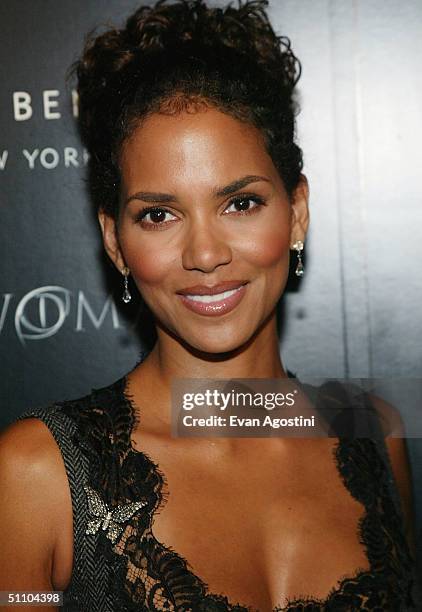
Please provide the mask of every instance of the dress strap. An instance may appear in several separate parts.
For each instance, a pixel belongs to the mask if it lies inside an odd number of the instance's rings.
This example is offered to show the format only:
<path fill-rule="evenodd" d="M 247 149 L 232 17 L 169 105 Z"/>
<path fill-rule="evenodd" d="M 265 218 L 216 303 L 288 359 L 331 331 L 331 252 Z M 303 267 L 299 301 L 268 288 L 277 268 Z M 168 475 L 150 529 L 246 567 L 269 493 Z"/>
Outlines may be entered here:
<path fill-rule="evenodd" d="M 85 532 L 88 518 L 87 496 L 84 489 L 89 477 L 89 460 L 76 440 L 77 430 L 76 424 L 64 409 L 71 402 L 55 403 L 45 408 L 31 409 L 23 413 L 17 420 L 22 420 L 28 418 L 38 418 L 47 426 L 60 450 L 63 460 L 68 480 L 71 496 L 73 520 L 73 566 L 71 580 L 68 588 L 64 593 L 63 609 L 67 612 L 80 612 L 85 609 L 94 612 L 112 612 L 113 608 L 111 603 L 106 600 L 107 584 L 109 579 L 104 560 L 96 553 L 97 543 L 95 537 L 87 537 Z"/>

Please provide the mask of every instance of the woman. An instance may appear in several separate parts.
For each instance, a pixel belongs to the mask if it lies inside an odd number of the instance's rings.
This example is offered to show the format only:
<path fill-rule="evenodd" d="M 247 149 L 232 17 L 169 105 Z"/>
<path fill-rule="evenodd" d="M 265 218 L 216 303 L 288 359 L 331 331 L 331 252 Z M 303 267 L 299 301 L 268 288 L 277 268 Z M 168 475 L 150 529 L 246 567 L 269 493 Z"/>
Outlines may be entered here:
<path fill-rule="evenodd" d="M 260 0 L 224 10 L 208 7 L 200 0 L 141 7 L 122 30 L 111 30 L 89 41 L 77 66 L 81 134 L 91 153 L 91 184 L 106 251 L 123 277 L 122 301 L 130 302 L 129 274 L 154 317 L 157 339 L 151 351 L 127 376 L 85 398 L 26 413 L 2 435 L 0 481 L 4 497 L 0 523 L 2 543 L 2 590 L 65 590 L 65 609 L 86 611 L 159 610 L 211 611 L 278 610 L 399 610 L 414 609 L 410 480 L 403 439 L 383 439 L 171 438 L 171 380 L 178 378 L 251 378 L 286 379 L 288 375 L 279 355 L 275 308 L 287 282 L 291 249 L 295 253 L 297 275 L 303 274 L 301 253 L 308 226 L 308 185 L 302 171 L 302 154 L 294 140 L 294 87 L 301 72 L 288 40 L 275 36 Z"/>

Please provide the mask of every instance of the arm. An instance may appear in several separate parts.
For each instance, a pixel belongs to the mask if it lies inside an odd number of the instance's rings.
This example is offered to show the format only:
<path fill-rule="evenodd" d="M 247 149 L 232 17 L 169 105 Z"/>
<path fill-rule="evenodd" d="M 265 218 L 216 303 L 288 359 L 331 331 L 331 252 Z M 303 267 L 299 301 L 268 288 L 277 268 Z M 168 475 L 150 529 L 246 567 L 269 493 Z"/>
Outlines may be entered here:
<path fill-rule="evenodd" d="M 416 557 L 416 546 L 415 523 L 413 505 L 412 482 L 411 471 L 408 456 L 406 442 L 405 438 L 393 438 L 391 437 L 386 439 L 386 443 L 394 475 L 399 492 L 405 523 L 405 532 L 413 557 Z"/>
<path fill-rule="evenodd" d="M 0 550 L 0 590 L 10 591 L 17 590 L 63 590 L 66 577 L 68 561 L 65 550 L 69 543 L 69 527 L 72 536 L 72 509 L 66 474 L 60 451 L 46 425 L 38 419 L 32 418 L 17 422 L 6 429 L 0 436 Z M 42 608 L 32 606 L 18 609 L 31 611 Z M 0 607 L 2 611 L 10 608 Z"/>
<path fill-rule="evenodd" d="M 403 421 L 397 409 L 386 401 L 377 396 L 372 395 L 371 400 L 379 415 L 382 421 L 389 425 L 389 428 L 385 430 L 391 432 L 385 439 L 386 444 L 394 476 L 399 493 L 405 524 L 405 532 L 412 555 L 416 557 L 416 547 L 415 524 L 412 487 L 412 475 L 409 461 L 405 436 L 405 429 Z M 393 437 L 392 435 L 400 437 Z"/>

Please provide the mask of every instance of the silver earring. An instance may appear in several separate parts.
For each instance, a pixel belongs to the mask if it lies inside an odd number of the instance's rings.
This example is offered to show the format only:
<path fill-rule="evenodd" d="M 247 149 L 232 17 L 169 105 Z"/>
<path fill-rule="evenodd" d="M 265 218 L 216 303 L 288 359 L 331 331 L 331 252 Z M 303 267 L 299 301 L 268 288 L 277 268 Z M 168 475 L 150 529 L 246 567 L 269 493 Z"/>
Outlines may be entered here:
<path fill-rule="evenodd" d="M 304 275 L 304 267 L 302 261 L 302 252 L 304 245 L 302 241 L 299 240 L 294 243 L 293 248 L 294 249 L 296 250 L 297 254 L 297 265 L 295 271 L 296 276 L 301 277 Z"/>
<path fill-rule="evenodd" d="M 131 300 L 131 295 L 128 289 L 128 277 L 130 272 L 128 268 L 127 267 L 123 268 L 122 273 L 124 277 L 124 288 L 122 296 L 122 301 L 126 304 L 130 302 Z"/>

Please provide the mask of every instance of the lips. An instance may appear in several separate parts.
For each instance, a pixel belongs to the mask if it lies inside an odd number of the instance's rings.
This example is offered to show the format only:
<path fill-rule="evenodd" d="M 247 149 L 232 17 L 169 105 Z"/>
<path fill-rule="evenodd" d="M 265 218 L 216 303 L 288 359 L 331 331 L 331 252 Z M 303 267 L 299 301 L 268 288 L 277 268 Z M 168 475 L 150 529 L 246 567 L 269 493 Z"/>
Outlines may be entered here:
<path fill-rule="evenodd" d="M 209 316 L 219 316 L 227 313 L 233 310 L 240 302 L 243 298 L 246 292 L 247 281 L 236 280 L 234 281 L 226 281 L 212 286 L 198 285 L 186 288 L 178 292 L 181 302 L 190 310 L 198 314 Z"/>

